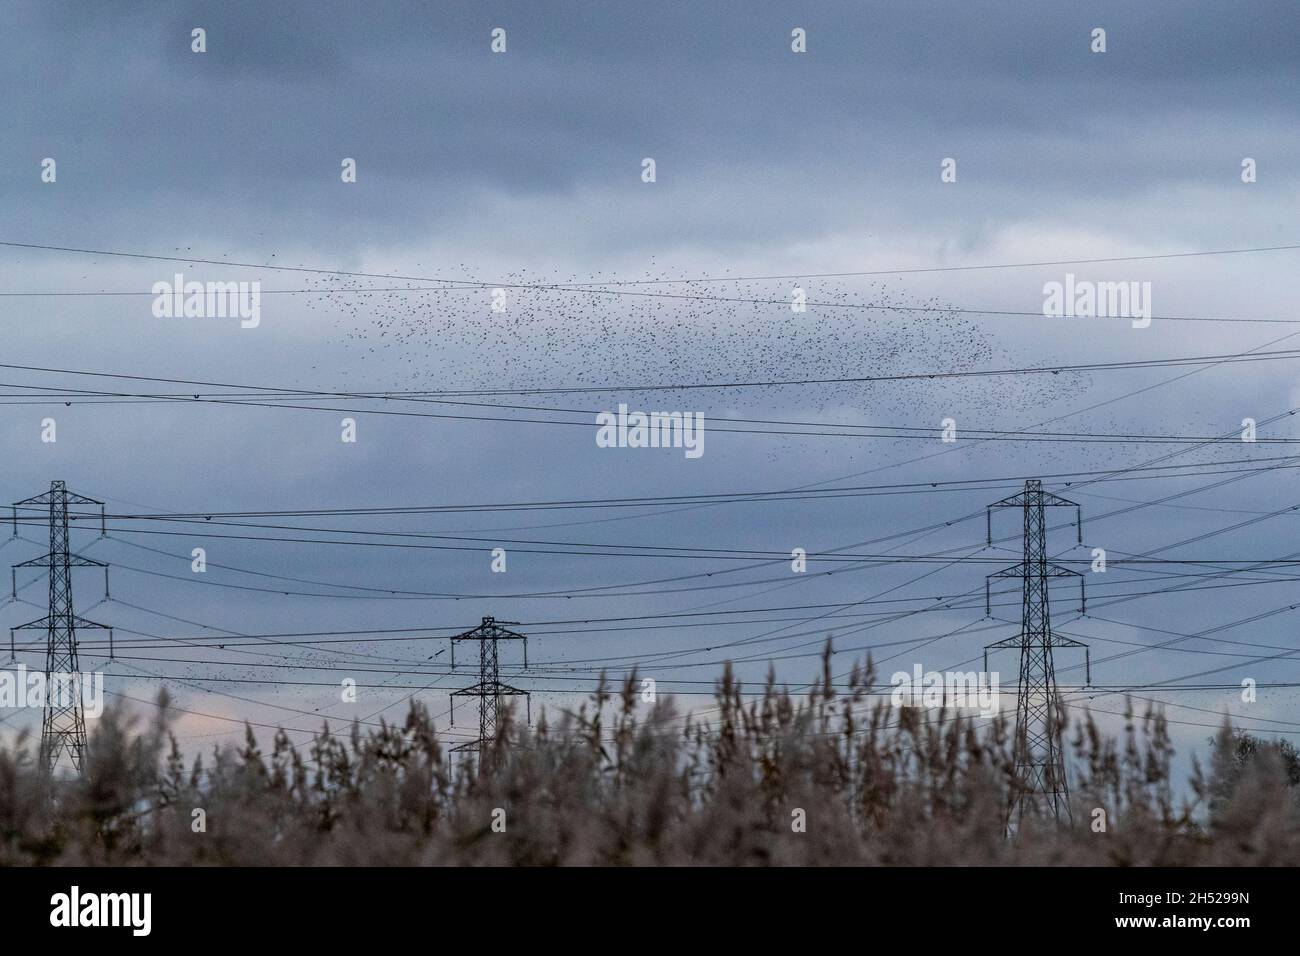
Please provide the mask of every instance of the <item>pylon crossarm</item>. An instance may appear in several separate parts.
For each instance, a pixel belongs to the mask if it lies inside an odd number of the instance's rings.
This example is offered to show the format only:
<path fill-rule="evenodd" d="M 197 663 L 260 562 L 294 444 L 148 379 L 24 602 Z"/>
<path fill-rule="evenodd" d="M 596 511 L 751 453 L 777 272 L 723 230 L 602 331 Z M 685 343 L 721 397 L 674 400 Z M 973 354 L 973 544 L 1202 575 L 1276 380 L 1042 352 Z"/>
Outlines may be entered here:
<path fill-rule="evenodd" d="M 71 567 L 108 567 L 107 563 L 74 554 L 67 554 L 66 559 L 66 564 Z M 14 568 L 39 567 L 51 567 L 51 555 L 47 554 L 34 559 L 19 563 L 12 566 Z M 56 566 L 61 565 L 65 559 L 61 557 L 55 557 Z"/>
<path fill-rule="evenodd" d="M 1051 634 L 1051 647 L 1087 648 L 1089 646 L 1080 641 L 1066 637 L 1060 636 L 1056 633 Z"/>
<path fill-rule="evenodd" d="M 1023 563 L 986 575 L 986 615 L 990 610 L 989 580 L 994 579 L 1023 579 L 1031 575 L 1026 571 Z M 1042 565 L 1041 577 L 1078 577 L 1082 583 L 1085 579 L 1083 573 L 1049 562 Z M 1040 571 L 1034 570 L 1031 574 L 1038 575 Z"/>
<path fill-rule="evenodd" d="M 48 491 L 36 496 L 12 503 L 15 509 L 22 506 L 39 504 L 46 505 L 60 499 L 66 503 L 87 504 L 103 506 L 104 502 L 86 497 L 66 490 L 66 488 Z"/>
<path fill-rule="evenodd" d="M 1025 564 L 1022 562 L 1020 563 L 985 576 L 988 578 L 1017 578 L 1025 576 Z"/>
<path fill-rule="evenodd" d="M 1044 576 L 1053 577 L 1082 577 L 1082 572 L 1077 571 L 1051 562 L 1046 562 L 1041 567 L 1041 572 Z"/>
<path fill-rule="evenodd" d="M 97 505 L 103 508 L 104 502 L 74 493 L 65 490 L 65 499 L 67 503 Z"/>
<path fill-rule="evenodd" d="M 1002 640 L 986 645 L 985 650 L 990 650 L 1012 648 L 1020 648 L 1024 643 L 1027 637 L 1022 633 Z"/>
<path fill-rule="evenodd" d="M 74 615 L 69 622 L 72 627 L 78 629 L 98 629 L 111 630 L 111 626 L 102 624 Z M 53 625 L 50 615 L 39 619 L 15 626 L 11 630 L 23 630 L 34 629 L 47 630 Z"/>
<path fill-rule="evenodd" d="M 996 508 L 1023 507 L 1026 500 L 1025 493 L 1022 491 L 987 506 L 987 510 L 991 510 Z"/>
<path fill-rule="evenodd" d="M 1058 506 L 1079 508 L 1078 503 L 1069 500 L 1046 491 L 1040 491 L 1043 506 Z"/>
<path fill-rule="evenodd" d="M 51 626 L 51 618 L 48 616 L 16 626 L 10 630 L 18 630 L 35 629 L 48 630 Z"/>
<path fill-rule="evenodd" d="M 16 511 L 17 508 L 27 505 L 33 505 L 38 504 L 47 505 L 53 500 L 52 496 L 53 492 L 46 492 L 39 495 L 13 503 L 12 507 Z"/>
<path fill-rule="evenodd" d="M 1050 492 L 1040 490 L 1036 493 L 1040 496 L 1042 505 L 1046 507 L 1080 507 L 1077 503 L 1063 498 Z M 1028 500 L 1026 493 L 1022 491 L 992 504 L 988 505 L 986 509 L 1003 508 L 1023 508 Z"/>
<path fill-rule="evenodd" d="M 450 696 L 454 697 L 473 696 L 504 696 L 529 695 L 528 691 L 499 683 L 494 685 L 480 683 L 451 692 Z"/>

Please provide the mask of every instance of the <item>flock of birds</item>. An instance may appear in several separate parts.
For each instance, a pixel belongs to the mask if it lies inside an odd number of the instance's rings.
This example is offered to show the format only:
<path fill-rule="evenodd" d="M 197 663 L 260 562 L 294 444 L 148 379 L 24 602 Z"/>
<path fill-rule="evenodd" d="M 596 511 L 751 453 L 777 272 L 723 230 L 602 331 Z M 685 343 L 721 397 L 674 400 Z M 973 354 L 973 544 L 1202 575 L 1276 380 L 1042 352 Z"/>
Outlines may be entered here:
<path fill-rule="evenodd" d="M 887 281 L 723 279 L 705 282 L 652 270 L 638 276 L 563 276 L 516 270 L 485 281 L 463 263 L 458 281 L 442 266 L 436 272 L 448 281 L 430 285 L 330 276 L 318 280 L 307 307 L 330 314 L 342 336 L 355 346 L 354 387 L 382 381 L 395 390 L 590 388 L 835 379 L 931 371 L 960 371 L 1007 364 L 1006 343 L 976 318 L 950 311 L 936 298 L 917 298 Z M 641 393 L 536 394 L 472 399 L 553 408 L 605 409 L 625 400 L 634 408 L 704 410 L 715 421 L 726 416 L 847 424 L 898 424 L 936 428 L 949 415 L 976 428 L 1018 427 L 1037 410 L 1087 390 L 1086 375 L 955 379 L 896 382 L 663 390 Z M 772 436 L 771 454 L 783 454 L 797 441 L 805 454 L 869 457 L 875 443 Z M 790 307 L 794 288 L 803 288 L 807 301 L 804 312 Z M 494 294 L 504 309 L 493 311 Z"/>

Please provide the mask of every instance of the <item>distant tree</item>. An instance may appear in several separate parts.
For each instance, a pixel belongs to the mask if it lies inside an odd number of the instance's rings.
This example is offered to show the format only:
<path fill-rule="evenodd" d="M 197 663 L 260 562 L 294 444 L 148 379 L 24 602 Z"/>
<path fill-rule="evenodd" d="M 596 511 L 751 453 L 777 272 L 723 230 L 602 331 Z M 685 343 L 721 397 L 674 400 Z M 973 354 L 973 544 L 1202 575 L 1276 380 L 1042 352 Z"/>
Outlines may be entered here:
<path fill-rule="evenodd" d="M 1280 771 L 1288 786 L 1293 789 L 1300 787 L 1300 753 L 1294 745 L 1283 739 L 1267 740 L 1226 724 L 1224 728 L 1208 739 L 1212 749 L 1211 777 L 1209 797 L 1211 815 L 1216 816 L 1225 808 L 1248 773 L 1274 774 Z"/>
<path fill-rule="evenodd" d="M 1300 786 L 1300 751 L 1287 740 L 1281 739 L 1267 741 L 1239 729 L 1233 729 L 1230 740 L 1231 757 L 1237 768 L 1241 770 L 1259 760 L 1261 753 L 1266 751 L 1277 757 L 1286 774 L 1289 785 L 1293 787 Z M 1211 737 L 1211 743 L 1216 742 Z"/>

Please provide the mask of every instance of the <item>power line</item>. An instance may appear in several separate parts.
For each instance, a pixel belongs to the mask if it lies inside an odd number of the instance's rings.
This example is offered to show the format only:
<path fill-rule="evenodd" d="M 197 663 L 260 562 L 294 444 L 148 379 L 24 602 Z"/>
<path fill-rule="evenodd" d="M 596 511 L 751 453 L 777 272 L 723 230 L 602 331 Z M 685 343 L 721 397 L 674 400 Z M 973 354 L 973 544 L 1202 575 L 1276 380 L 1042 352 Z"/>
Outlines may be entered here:
<path fill-rule="evenodd" d="M 201 401 L 207 398 L 285 397 L 427 401 L 440 398 L 503 395 L 527 395 L 698 390 L 848 384 L 873 384 L 895 382 L 1092 372 L 1295 359 L 1300 356 L 1300 349 L 1280 349 L 1266 352 L 1252 351 L 1117 361 L 961 370 L 939 370 L 878 375 L 811 379 L 753 380 L 598 386 L 587 385 L 507 389 L 383 390 L 362 389 L 349 391 L 304 389 L 59 368 L 0 362 L 0 368 L 20 371 L 93 377 L 223 389 L 222 393 L 130 393 L 65 389 L 54 397 L 84 395 L 169 401 Z M 30 388 L 41 387 L 8 383 L 5 387 Z"/>
<path fill-rule="evenodd" d="M 594 428 L 596 416 L 614 413 L 543 406 L 528 406 L 415 398 L 400 400 L 439 405 L 467 405 L 506 412 L 517 411 L 551 414 L 580 414 L 589 417 L 579 421 L 551 418 L 525 418 L 512 415 L 460 414 L 330 405 L 315 405 L 284 401 L 256 401 L 248 399 L 206 398 L 197 396 L 159 397 L 160 402 L 184 405 L 209 405 L 324 412 L 405 418 Z M 727 415 L 720 419 L 725 422 L 763 426 L 787 426 L 782 428 L 738 428 L 717 424 L 717 415 L 707 429 L 711 432 L 792 437 L 829 437 L 862 439 L 935 441 L 937 429 L 920 426 L 867 425 L 742 418 Z M 1196 444 L 1241 439 L 1237 434 L 1216 438 L 1183 435 L 1167 436 L 1141 434 L 1067 433 L 971 429 L 968 440 L 1052 443 L 1167 444 L 1191 443 Z M 1259 444 L 1292 444 L 1300 440 L 1287 438 L 1255 438 Z M 337 399 L 331 395 L 326 400 L 367 399 L 363 396 L 338 393 Z M 82 390 L 87 395 L 129 394 Z M 1228 360 L 1212 361 L 1208 358 L 1202 365 L 1223 365 Z"/>
<path fill-rule="evenodd" d="M 614 282 L 560 283 L 525 283 L 425 277 L 261 263 L 250 263 L 199 257 L 182 257 L 9 241 L 0 241 L 0 246 L 62 253 L 198 264 L 344 277 L 439 283 L 454 288 L 486 289 L 501 288 L 542 292 L 551 291 L 577 292 L 606 297 L 627 296 L 752 304 L 789 304 L 788 300 L 631 291 Z M 1183 253 L 980 265 L 900 269 L 850 273 L 776 276 L 771 278 L 815 278 L 973 271 L 1042 266 L 1167 259 L 1295 250 L 1299 245 L 1276 246 Z M 969 313 L 992 315 L 1022 315 L 1042 317 L 1041 312 L 1025 313 L 1002 310 L 971 310 L 820 302 L 808 304 L 823 307 L 854 307 L 868 309 Z M 1159 319 L 1169 321 L 1265 322 L 1300 324 L 1300 320 L 1270 319 L 1261 320 L 1163 316 Z M 669 282 L 734 281 L 729 276 Z M 419 291 L 432 292 L 441 290 L 433 288 Z"/>
<path fill-rule="evenodd" d="M 771 491 L 744 491 L 634 497 L 533 500 L 435 505 L 391 505 L 222 511 L 218 509 L 199 511 L 114 512 L 111 518 L 133 520 L 256 517 L 379 516 L 399 516 L 547 510 L 665 506 L 702 503 L 717 504 L 870 496 L 878 494 L 926 494 L 936 491 L 992 491 L 1024 480 L 1020 475 L 983 478 L 953 479 Z M 1233 473 L 1228 471 L 1180 471 L 1184 469 L 1205 469 L 1237 464 L 1260 465 L 1298 460 L 1295 455 L 1216 459 L 1211 461 L 1125 469 L 1119 474 L 1113 469 L 1044 473 L 1042 479 L 1068 487 L 1080 479 L 1105 476 L 1089 485 L 1114 481 L 1151 480 Z M 98 515 L 71 513 L 72 520 L 87 520 Z M 1265 470 L 1253 467 L 1241 471 Z"/>

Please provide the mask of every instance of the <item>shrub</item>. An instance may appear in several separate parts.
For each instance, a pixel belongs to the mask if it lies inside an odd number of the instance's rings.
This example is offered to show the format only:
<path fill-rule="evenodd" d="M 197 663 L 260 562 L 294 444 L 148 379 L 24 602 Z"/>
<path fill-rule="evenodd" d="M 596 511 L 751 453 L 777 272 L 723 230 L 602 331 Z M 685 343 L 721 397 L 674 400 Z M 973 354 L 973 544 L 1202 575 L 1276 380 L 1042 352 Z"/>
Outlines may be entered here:
<path fill-rule="evenodd" d="M 716 685 L 714 706 L 702 714 L 679 715 L 670 699 L 640 708 L 635 671 L 614 694 L 604 683 L 579 707 L 527 729 L 504 712 L 498 734 L 478 759 L 452 761 L 423 706 L 414 701 L 404 722 L 338 735 L 325 726 L 307 748 L 295 749 L 281 730 L 264 753 L 250 727 L 243 745 L 219 748 L 186 764 L 170 731 L 172 715 L 164 692 L 154 718 L 142 725 L 123 711 L 106 711 L 90 740 L 83 777 L 50 780 L 38 770 L 28 736 L 0 750 L 0 864 L 217 865 L 893 865 L 1193 865 L 1294 864 L 1300 861 L 1295 794 L 1300 768 L 1295 750 L 1225 729 L 1213 739 L 1208 774 L 1198 763 L 1179 803 L 1169 774 L 1172 751 L 1164 718 L 1156 711 L 1128 715 L 1121 740 L 1107 739 L 1086 713 L 1072 727 L 1072 824 L 1028 818 L 1008 837 L 1005 817 L 1015 783 L 1008 722 L 981 726 L 944 712 L 897 708 L 872 693 L 872 664 L 854 668 L 845 691 L 838 694 L 830 678 L 828 647 L 825 676 L 807 695 L 793 695 L 770 676 L 760 694 L 746 696 L 728 667 Z M 1098 807 L 1106 813 L 1104 833 L 1094 823 Z M 195 833 L 195 810 L 201 810 L 205 828 Z"/>

